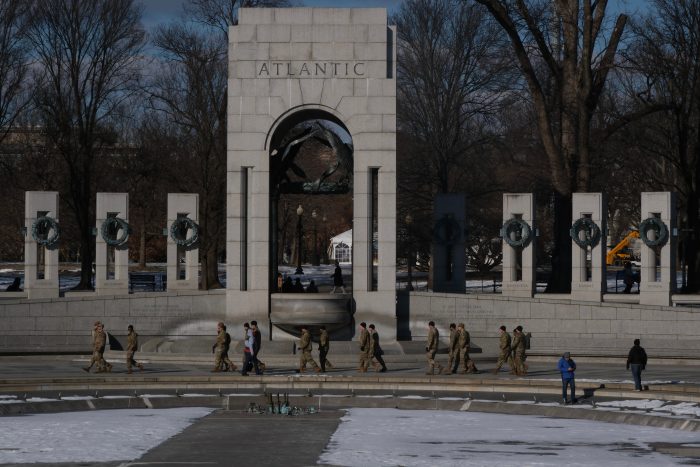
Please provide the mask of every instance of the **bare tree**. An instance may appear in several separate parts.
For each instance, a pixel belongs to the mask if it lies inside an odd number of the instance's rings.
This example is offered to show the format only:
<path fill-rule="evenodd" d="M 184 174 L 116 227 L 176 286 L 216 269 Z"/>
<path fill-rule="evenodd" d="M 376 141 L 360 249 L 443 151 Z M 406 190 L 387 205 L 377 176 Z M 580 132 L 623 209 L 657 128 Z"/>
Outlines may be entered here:
<path fill-rule="evenodd" d="M 476 168 L 472 158 L 483 150 L 491 135 L 486 130 L 496 110 L 503 103 L 502 90 L 511 69 L 504 55 L 507 51 L 497 26 L 477 5 L 468 5 L 457 0 L 407 0 L 394 18 L 399 35 L 397 88 L 398 114 L 401 131 L 410 134 L 422 156 L 416 160 L 415 173 L 436 192 L 453 192 L 471 182 Z"/>
<path fill-rule="evenodd" d="M 679 193 L 683 212 L 681 216 L 681 232 L 682 258 L 688 269 L 686 290 L 692 292 L 700 290 L 700 194 L 700 3 L 693 0 L 653 0 L 654 9 L 634 29 L 636 39 L 627 56 L 632 77 L 629 81 L 634 101 L 641 109 L 664 108 L 669 110 L 649 115 L 632 128 L 627 142 L 644 162 L 640 164 L 639 159 L 625 167 L 639 178 L 640 182 L 651 183 Z"/>
<path fill-rule="evenodd" d="M 140 25 L 141 9 L 133 0 L 99 0 L 86 2 L 79 0 L 41 0 L 33 3 L 32 18 L 28 33 L 37 65 L 38 81 L 35 98 L 50 143 L 66 165 L 68 190 L 67 204 L 73 213 L 80 232 L 81 279 L 76 289 L 90 289 L 94 240 L 92 236 L 95 169 L 101 146 L 115 142 L 108 129 L 121 110 L 121 106 L 135 91 L 139 74 L 139 53 L 143 43 L 144 33 Z"/>
<path fill-rule="evenodd" d="M 179 166 L 178 173 L 172 173 L 183 190 L 200 193 L 200 221 L 201 227 L 200 244 L 202 268 L 201 287 L 207 289 L 222 287 L 218 277 L 218 258 L 224 248 L 226 176 L 226 132 L 228 27 L 237 24 L 240 7 L 281 6 L 288 4 L 283 0 L 193 0 L 184 7 L 187 16 L 196 26 L 184 21 L 160 28 L 154 35 L 154 44 L 162 51 L 164 67 L 168 70 L 156 79 L 151 89 L 152 107 L 166 114 L 166 119 L 176 127 L 176 133 L 182 142 Z"/>
<path fill-rule="evenodd" d="M 226 42 L 180 23 L 158 29 L 153 42 L 162 51 L 167 72 L 160 74 L 151 90 L 152 106 L 165 114 L 168 122 L 175 125 L 176 136 L 182 143 L 176 171 L 169 171 L 184 191 L 200 193 L 200 223 L 201 229 L 200 244 L 202 268 L 201 287 L 207 289 L 222 287 L 218 278 L 218 256 L 222 248 L 222 239 L 225 226 L 226 162 L 226 88 L 227 81 Z"/>
<path fill-rule="evenodd" d="M 485 6 L 499 23 L 510 40 L 534 107 L 539 135 L 548 161 L 554 193 L 554 248 L 552 258 L 552 274 L 547 288 L 549 292 L 566 291 L 570 290 L 571 268 L 571 243 L 568 233 L 571 222 L 571 197 L 574 192 L 589 190 L 591 178 L 591 120 L 598 105 L 610 71 L 614 67 L 618 48 L 627 22 L 627 15 L 619 14 L 607 38 L 605 24 L 608 0 L 475 0 Z"/>
<path fill-rule="evenodd" d="M 20 113 L 29 101 L 27 97 L 28 53 L 26 41 L 26 29 L 29 17 L 29 7 L 26 1 L 18 0 L 2 0 L 0 4 L 0 143 L 1 143 Z"/>

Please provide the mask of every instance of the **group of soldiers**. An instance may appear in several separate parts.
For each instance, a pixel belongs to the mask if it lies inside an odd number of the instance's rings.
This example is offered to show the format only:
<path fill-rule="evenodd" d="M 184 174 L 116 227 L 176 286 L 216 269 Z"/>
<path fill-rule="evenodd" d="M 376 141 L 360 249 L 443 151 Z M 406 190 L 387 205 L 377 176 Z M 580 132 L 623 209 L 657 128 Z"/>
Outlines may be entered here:
<path fill-rule="evenodd" d="M 465 323 L 451 323 L 449 327 L 448 364 L 444 368 L 435 358 L 438 351 L 439 341 L 439 333 L 433 320 L 428 323 L 428 331 L 426 347 L 428 366 L 427 375 L 434 375 L 436 369 L 439 374 L 456 374 L 461 364 L 461 374 L 479 373 L 474 361 L 469 357 L 470 343 L 470 334 L 465 328 Z M 513 331 L 513 339 L 503 325 L 499 329 L 500 336 L 499 343 L 500 353 L 496 368 L 491 371 L 497 374 L 506 362 L 511 368 L 511 375 L 526 376 L 528 367 L 525 361 L 527 357 L 526 353 L 528 336 L 523 331 L 523 326 L 517 326 Z"/>
<path fill-rule="evenodd" d="M 96 373 L 112 372 L 112 365 L 104 359 L 104 353 L 107 341 L 107 334 L 104 328 L 104 324 L 99 320 L 94 323 L 92 332 L 93 344 L 93 353 L 89 366 L 83 368 L 88 374 L 96 363 Z M 128 325 L 127 332 L 126 361 L 127 373 L 132 374 L 132 366 L 138 367 L 140 371 L 144 369 L 143 364 L 139 363 L 134 360 L 134 355 L 138 348 L 138 335 L 134 330 L 133 325 Z"/>
<path fill-rule="evenodd" d="M 503 365 L 507 363 L 511 369 L 511 374 L 522 376 L 527 375 L 528 366 L 525 362 L 527 357 L 526 352 L 528 346 L 529 333 L 527 336 L 523 331 L 523 327 L 519 325 L 513 331 L 513 339 L 506 330 L 506 326 L 502 325 L 499 329 L 500 336 L 499 341 L 499 346 L 500 352 L 496 367 L 491 371 L 495 374 L 498 373 Z"/>
<path fill-rule="evenodd" d="M 360 331 L 359 335 L 360 355 L 358 372 L 366 372 L 371 364 L 376 372 L 386 372 L 387 368 L 382 356 L 384 352 L 381 347 L 379 341 L 379 335 L 374 324 L 367 325 L 364 321 L 359 324 Z"/>
<path fill-rule="evenodd" d="M 443 367 L 435 358 L 438 351 L 439 341 L 439 332 L 435 326 L 434 321 L 430 321 L 428 327 L 428 333 L 426 345 L 426 349 L 428 364 L 428 371 L 425 373 L 432 376 L 437 368 L 438 374 L 453 374 L 457 373 L 461 363 L 462 368 L 461 373 L 465 374 L 470 373 L 478 373 L 475 363 L 469 356 L 470 344 L 470 334 L 465 328 L 465 323 L 456 324 L 452 322 L 449 327 L 450 331 L 448 349 L 448 362 L 447 367 Z"/>
<path fill-rule="evenodd" d="M 429 321 L 426 349 L 428 363 L 427 375 L 441 374 L 456 374 L 461 366 L 461 373 L 466 374 L 479 372 L 469 355 L 470 345 L 470 335 L 463 323 L 449 325 L 448 363 L 444 368 L 436 359 L 439 343 L 439 333 L 433 321 Z M 499 358 L 492 372 L 497 374 L 505 363 L 511 368 L 511 374 L 522 376 L 527 374 L 528 367 L 526 363 L 529 334 L 524 334 L 522 326 L 517 326 L 513 331 L 513 338 L 507 331 L 505 326 L 499 326 Z M 374 324 L 362 322 L 359 326 L 359 337 L 360 355 L 358 372 L 367 372 L 370 365 L 378 372 L 386 372 L 387 368 L 382 356 L 384 352 L 379 344 L 379 335 Z M 327 358 L 330 346 L 329 336 L 325 326 L 320 326 L 318 350 L 320 365 L 312 358 L 312 338 L 308 326 L 302 326 L 300 339 L 297 347 L 300 352 L 299 372 L 304 373 L 308 364 L 316 373 L 325 373 L 327 368 L 333 367 Z M 256 321 L 244 324 L 244 359 L 241 374 L 246 375 L 254 369 L 257 375 L 262 375 L 266 365 L 257 358 L 261 347 L 261 334 Z M 212 348 L 215 358 L 213 372 L 234 371 L 238 368 L 228 356 L 232 340 L 223 322 L 218 322 L 217 327 L 217 339 Z M 111 372 L 113 366 L 103 358 L 108 336 L 101 321 L 96 321 L 92 332 L 93 342 L 93 353 L 89 366 L 82 369 L 89 373 L 93 366 L 97 366 L 96 372 Z M 143 370 L 143 365 L 134 360 L 134 355 L 138 348 L 138 335 L 134 330 L 133 325 L 128 325 L 126 356 L 127 373 L 132 374 L 132 366 Z"/>
<path fill-rule="evenodd" d="M 248 372 L 254 370 L 257 375 L 261 375 L 265 369 L 265 365 L 257 358 L 261 347 L 262 337 L 256 321 L 252 321 L 244 323 L 244 349 L 243 362 L 241 370 L 242 375 L 247 376 Z M 210 371 L 214 372 L 237 371 L 237 366 L 229 359 L 229 352 L 232 340 L 231 336 L 227 331 L 226 325 L 222 322 L 217 322 L 217 338 L 215 343 L 212 347 L 212 352 L 215 356 L 214 368 Z"/>
<path fill-rule="evenodd" d="M 383 358 L 384 351 L 382 350 L 379 339 L 379 335 L 374 324 L 367 325 L 364 321 L 359 324 L 359 341 L 360 351 L 358 372 L 367 372 L 370 365 L 378 372 L 387 372 L 387 367 Z M 318 373 L 325 373 L 327 368 L 333 368 L 327 357 L 329 349 L 329 337 L 325 326 L 319 326 L 319 347 L 318 345 L 320 365 L 315 362 L 311 354 L 312 350 L 312 341 L 310 332 L 307 326 L 302 326 L 300 340 L 297 348 L 301 352 L 299 366 L 299 373 L 305 373 L 307 365 L 311 365 L 312 369 Z"/>

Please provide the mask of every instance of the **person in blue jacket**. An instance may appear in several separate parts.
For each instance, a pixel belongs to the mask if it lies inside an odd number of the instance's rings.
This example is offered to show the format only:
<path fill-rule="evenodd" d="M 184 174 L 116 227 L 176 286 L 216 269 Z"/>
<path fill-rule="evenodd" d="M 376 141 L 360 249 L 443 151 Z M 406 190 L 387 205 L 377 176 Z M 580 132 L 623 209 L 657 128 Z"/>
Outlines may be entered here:
<path fill-rule="evenodd" d="M 575 392 L 575 375 L 576 365 L 569 352 L 565 352 L 558 363 L 558 368 L 561 373 L 562 381 L 562 388 L 563 404 L 573 403 L 572 404 L 576 403 Z M 567 386 L 570 386 L 570 401 L 567 400 Z"/>

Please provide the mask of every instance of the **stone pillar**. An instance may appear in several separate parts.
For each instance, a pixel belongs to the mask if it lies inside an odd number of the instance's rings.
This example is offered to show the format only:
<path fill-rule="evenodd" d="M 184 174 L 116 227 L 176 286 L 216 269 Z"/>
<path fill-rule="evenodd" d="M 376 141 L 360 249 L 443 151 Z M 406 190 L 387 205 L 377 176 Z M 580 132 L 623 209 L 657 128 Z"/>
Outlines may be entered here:
<path fill-rule="evenodd" d="M 602 193 L 573 193 L 572 215 L 573 223 L 582 218 L 588 218 L 596 224 L 598 229 L 597 243 L 591 247 L 582 248 L 572 240 L 572 272 L 571 295 L 572 300 L 600 302 L 606 290 L 606 261 L 607 209 L 606 199 Z M 579 233 L 579 239 L 584 240 L 585 230 Z M 587 266 L 587 258 L 590 254 L 590 272 Z"/>
<path fill-rule="evenodd" d="M 96 193 L 96 244 L 95 267 L 95 292 L 99 295 L 113 295 L 128 294 L 129 290 L 128 263 L 128 246 L 115 247 L 108 245 L 102 235 L 102 225 L 108 217 L 117 217 L 128 222 L 128 193 Z M 121 229 L 116 235 L 122 236 Z"/>
<path fill-rule="evenodd" d="M 503 241 L 503 263 L 502 294 L 507 296 L 532 297 L 536 290 L 535 271 L 535 258 L 534 195 L 528 194 L 503 194 L 503 221 L 504 225 L 512 219 L 518 219 L 525 222 L 529 226 L 530 232 L 520 232 L 523 236 L 527 234 L 529 237 L 522 247 L 514 247 L 508 244 L 506 240 L 507 233 L 503 227 L 502 231 Z M 517 232 L 508 236 L 512 241 L 522 241 L 522 237 Z"/>
<path fill-rule="evenodd" d="M 25 227 L 26 231 L 24 248 L 25 252 L 25 266 L 24 289 L 29 299 L 40 298 L 55 298 L 59 296 L 58 259 L 58 248 L 48 248 L 40 244 L 33 238 L 32 229 L 37 218 L 44 217 L 51 217 L 58 223 L 59 218 L 58 209 L 58 192 L 27 191 L 25 195 Z"/>
<path fill-rule="evenodd" d="M 199 286 L 199 258 L 197 246 L 190 249 L 177 244 L 172 235 L 172 227 L 179 217 L 187 217 L 197 224 L 199 223 L 198 212 L 198 194 L 180 194 L 168 193 L 167 220 L 168 235 L 167 240 L 167 290 L 197 290 Z M 187 231 L 188 238 L 193 232 Z M 184 277 L 181 276 L 184 271 Z M 180 261 L 184 258 L 184 262 Z"/>
<path fill-rule="evenodd" d="M 434 209 L 433 237 L 431 271 L 433 279 L 432 288 L 434 292 L 465 293 L 465 199 L 464 194 L 450 194 L 442 193 L 436 195 Z"/>
<path fill-rule="evenodd" d="M 642 192 L 641 197 L 641 213 L 642 221 L 648 218 L 659 218 L 666 226 L 668 233 L 667 241 L 662 245 L 655 247 L 648 246 L 642 242 L 641 250 L 640 293 L 640 304 L 667 306 L 671 306 L 671 296 L 676 287 L 676 270 L 675 263 L 677 238 L 675 234 L 676 224 L 676 198 L 675 193 L 667 192 Z M 656 239 L 652 231 L 650 235 L 652 240 Z M 640 230 L 640 240 L 643 235 Z"/>
<path fill-rule="evenodd" d="M 396 330 L 396 62 L 396 30 L 388 25 L 386 8 L 240 8 L 238 24 L 229 29 L 229 58 L 227 200 L 227 301 L 226 320 L 237 324 L 256 319 L 266 339 L 273 330 L 269 321 L 271 275 L 270 262 L 270 155 L 272 140 L 298 123 L 315 119 L 326 119 L 346 128 L 353 141 L 353 277 L 352 297 L 355 303 L 355 321 L 375 322 L 383 339 L 394 340 Z M 377 215 L 376 237 L 378 246 L 375 275 L 373 251 L 373 226 L 370 219 Z M 290 339 L 290 335 L 276 328 L 273 338 Z"/>

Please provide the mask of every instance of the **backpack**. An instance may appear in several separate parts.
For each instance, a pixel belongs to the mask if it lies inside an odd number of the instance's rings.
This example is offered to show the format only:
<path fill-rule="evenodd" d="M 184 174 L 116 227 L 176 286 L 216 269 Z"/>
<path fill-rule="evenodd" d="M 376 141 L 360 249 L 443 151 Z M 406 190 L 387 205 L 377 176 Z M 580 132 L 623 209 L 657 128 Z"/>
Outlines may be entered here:
<path fill-rule="evenodd" d="M 525 333 L 523 338 L 525 343 L 525 349 L 528 350 L 531 348 L 531 333 L 529 332 L 527 333 Z"/>

